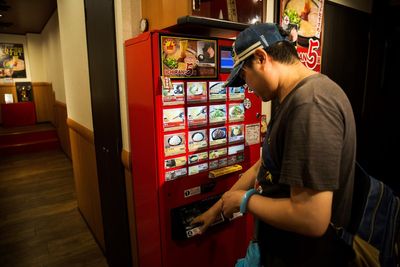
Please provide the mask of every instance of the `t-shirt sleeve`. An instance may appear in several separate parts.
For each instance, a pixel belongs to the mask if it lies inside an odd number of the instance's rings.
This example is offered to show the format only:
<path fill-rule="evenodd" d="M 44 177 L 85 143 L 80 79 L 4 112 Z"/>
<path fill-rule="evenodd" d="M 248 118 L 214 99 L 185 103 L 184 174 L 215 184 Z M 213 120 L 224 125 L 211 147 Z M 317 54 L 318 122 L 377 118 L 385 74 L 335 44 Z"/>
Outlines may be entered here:
<path fill-rule="evenodd" d="M 338 111 L 332 110 L 321 104 L 313 102 L 311 103 L 303 104 L 292 110 L 288 116 L 286 124 L 285 137 L 282 159 L 282 165 L 280 179 L 280 183 L 286 184 L 292 186 L 306 187 L 316 190 L 328 190 L 332 191 L 339 188 L 340 159 L 341 160 L 343 133 L 343 119 Z"/>

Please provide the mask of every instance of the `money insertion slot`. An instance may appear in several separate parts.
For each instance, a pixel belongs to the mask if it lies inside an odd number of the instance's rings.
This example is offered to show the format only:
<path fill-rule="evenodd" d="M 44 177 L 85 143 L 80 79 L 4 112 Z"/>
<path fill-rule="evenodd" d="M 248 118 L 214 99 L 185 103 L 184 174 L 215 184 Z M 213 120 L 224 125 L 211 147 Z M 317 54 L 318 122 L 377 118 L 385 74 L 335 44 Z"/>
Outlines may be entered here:
<path fill-rule="evenodd" d="M 244 168 L 241 165 L 237 164 L 234 165 L 225 167 L 210 171 L 209 174 L 209 178 L 215 178 L 232 173 L 239 171 L 240 171 Z"/>

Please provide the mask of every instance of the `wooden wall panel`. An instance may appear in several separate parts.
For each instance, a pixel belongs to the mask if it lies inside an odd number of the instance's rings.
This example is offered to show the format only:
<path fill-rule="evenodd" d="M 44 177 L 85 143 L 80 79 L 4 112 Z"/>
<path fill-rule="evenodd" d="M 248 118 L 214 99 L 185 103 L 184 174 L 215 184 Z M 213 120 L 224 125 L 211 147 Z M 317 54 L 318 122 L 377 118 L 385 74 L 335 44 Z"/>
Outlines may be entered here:
<path fill-rule="evenodd" d="M 156 30 L 171 26 L 177 24 L 177 18 L 183 16 L 191 15 L 191 0 L 177 0 L 173 1 L 167 0 L 155 0 L 153 1 L 142 1 L 142 17 L 148 19 L 149 23 L 149 29 L 152 30 L 156 29 Z"/>
<path fill-rule="evenodd" d="M 128 214 L 130 234 L 131 245 L 131 249 L 132 261 L 133 267 L 137 267 L 139 265 L 138 260 L 138 247 L 136 235 L 136 223 L 134 205 L 133 191 L 132 174 L 131 163 L 130 152 L 123 150 L 122 152 L 121 159 L 124 167 L 125 173 L 126 194 Z"/>
<path fill-rule="evenodd" d="M 67 124 L 67 109 L 66 104 L 55 100 L 54 111 L 55 116 L 54 121 L 54 125 L 56 128 L 62 149 L 67 156 L 71 159 L 72 159 L 71 152 L 71 146 L 70 141 L 69 132 Z"/>
<path fill-rule="evenodd" d="M 35 105 L 37 122 L 52 122 L 54 125 L 54 107 L 55 101 L 51 83 L 42 83 L 36 82 L 32 83 L 33 91 L 33 97 Z"/>
<path fill-rule="evenodd" d="M 71 147 L 71 151 L 75 183 L 79 210 L 86 221 L 95 238 L 103 250 L 105 250 L 104 234 L 102 218 L 101 206 L 98 181 L 95 149 L 93 132 L 73 120 L 68 117 L 67 122 L 69 129 Z"/>
<path fill-rule="evenodd" d="M 14 102 L 15 102 L 19 101 L 17 100 L 16 89 L 15 84 L 0 84 L 0 103 L 5 103 L 4 96 L 4 94 L 13 94 Z M 1 114 L 1 108 L 0 111 L 0 123 L 2 123 Z"/>

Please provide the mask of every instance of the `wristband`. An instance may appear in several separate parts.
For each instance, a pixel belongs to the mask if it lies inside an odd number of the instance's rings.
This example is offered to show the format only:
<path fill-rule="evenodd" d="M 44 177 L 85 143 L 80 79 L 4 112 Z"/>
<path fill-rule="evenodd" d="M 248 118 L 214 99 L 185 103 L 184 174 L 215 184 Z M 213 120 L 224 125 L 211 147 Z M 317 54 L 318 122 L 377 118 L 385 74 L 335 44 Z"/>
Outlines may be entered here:
<path fill-rule="evenodd" d="M 250 197 L 255 194 L 258 194 L 258 191 L 254 189 L 249 189 L 244 195 L 241 202 L 240 207 L 240 212 L 243 214 L 245 214 L 247 210 L 247 205 Z"/>

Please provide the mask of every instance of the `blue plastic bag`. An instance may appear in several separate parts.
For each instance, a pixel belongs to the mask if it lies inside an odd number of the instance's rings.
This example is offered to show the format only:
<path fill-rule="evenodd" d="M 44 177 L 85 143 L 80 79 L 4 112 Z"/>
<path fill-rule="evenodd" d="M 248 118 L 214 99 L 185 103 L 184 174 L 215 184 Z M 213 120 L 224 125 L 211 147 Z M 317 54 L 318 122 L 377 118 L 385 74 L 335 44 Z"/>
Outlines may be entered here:
<path fill-rule="evenodd" d="M 235 265 L 235 267 L 261 267 L 260 252 L 259 246 L 257 242 L 252 240 L 249 244 L 245 258 L 238 259 Z"/>

